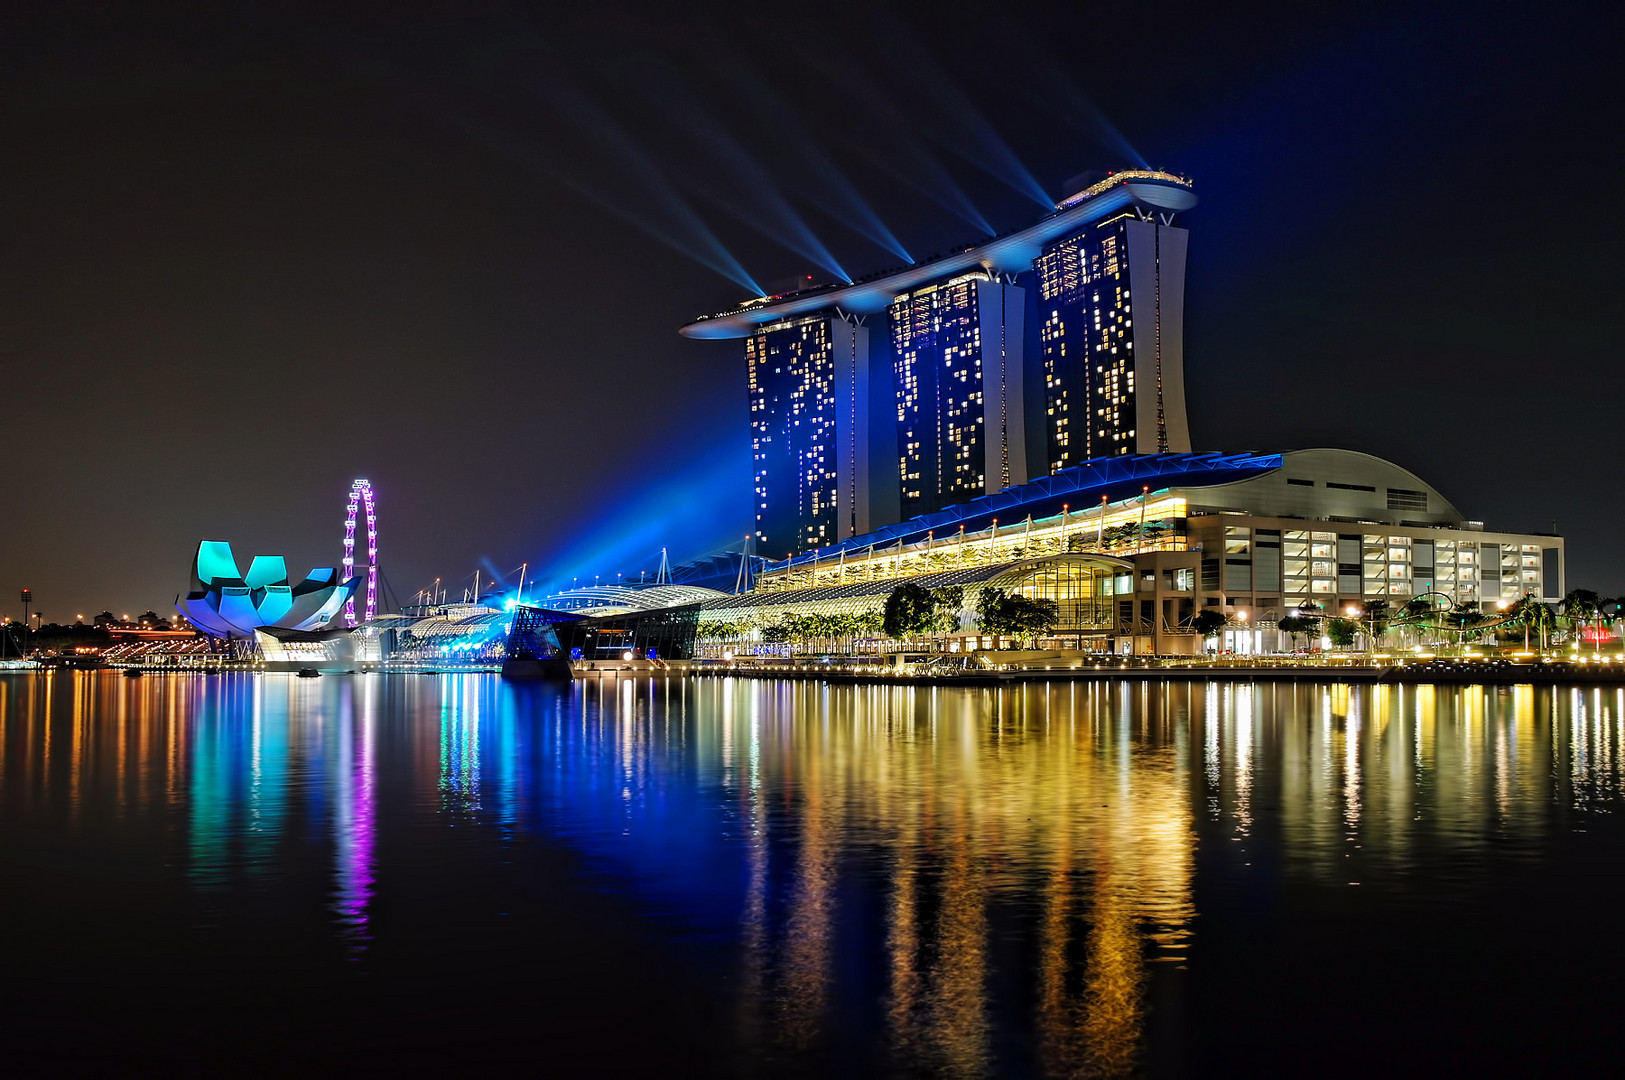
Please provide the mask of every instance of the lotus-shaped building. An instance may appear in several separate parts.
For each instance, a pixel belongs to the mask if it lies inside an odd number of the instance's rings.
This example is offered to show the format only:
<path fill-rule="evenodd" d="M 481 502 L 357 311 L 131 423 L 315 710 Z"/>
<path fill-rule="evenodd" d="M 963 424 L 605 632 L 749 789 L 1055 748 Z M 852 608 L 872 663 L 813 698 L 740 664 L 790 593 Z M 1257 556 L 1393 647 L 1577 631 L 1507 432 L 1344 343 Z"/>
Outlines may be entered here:
<path fill-rule="evenodd" d="M 184 600 L 177 600 L 176 609 L 195 626 L 214 637 L 249 638 L 258 627 L 308 630 L 328 622 L 354 594 L 361 577 L 340 582 L 336 568 L 314 568 L 299 585 L 291 585 L 283 556 L 254 556 L 246 576 L 239 568 L 228 541 L 201 541 L 194 558 L 192 574 L 193 589 Z"/>

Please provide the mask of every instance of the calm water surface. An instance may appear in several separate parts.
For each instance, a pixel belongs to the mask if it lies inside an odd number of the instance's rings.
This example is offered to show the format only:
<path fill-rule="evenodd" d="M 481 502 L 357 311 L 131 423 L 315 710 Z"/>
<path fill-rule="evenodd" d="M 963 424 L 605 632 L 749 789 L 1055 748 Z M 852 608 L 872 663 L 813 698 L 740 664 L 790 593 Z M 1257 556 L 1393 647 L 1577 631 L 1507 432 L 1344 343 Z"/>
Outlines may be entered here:
<path fill-rule="evenodd" d="M 0 923 L 7 1060 L 28 1072 L 457 1071 L 505 1067 L 564 1074 L 1186 1076 L 1604 1073 L 1619 1065 L 1624 950 L 1613 922 L 1625 893 L 1625 690 L 1063 682 L 1004 689 L 858 688 L 739 680 L 587 682 L 564 688 L 508 685 L 493 677 L 147 677 L 71 674 L 0 677 Z"/>

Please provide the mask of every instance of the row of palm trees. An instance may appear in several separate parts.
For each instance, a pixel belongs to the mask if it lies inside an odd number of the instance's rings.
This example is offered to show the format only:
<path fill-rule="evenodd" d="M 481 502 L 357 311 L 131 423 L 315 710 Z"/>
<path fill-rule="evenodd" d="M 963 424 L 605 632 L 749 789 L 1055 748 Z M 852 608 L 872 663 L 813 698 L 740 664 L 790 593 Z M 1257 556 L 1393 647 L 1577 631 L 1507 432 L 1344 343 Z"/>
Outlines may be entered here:
<path fill-rule="evenodd" d="M 1492 631 L 1507 625 L 1522 626 L 1526 652 L 1534 641 L 1544 651 L 1564 622 L 1578 637 L 1591 628 L 1594 647 L 1600 650 L 1605 625 L 1625 620 L 1625 598 L 1602 598 L 1593 590 L 1573 589 L 1554 607 L 1526 594 L 1497 614 L 1486 614 L 1473 602 L 1453 602 L 1437 593 L 1418 596 L 1392 614 L 1385 600 L 1367 601 L 1362 612 L 1347 619 L 1324 616 L 1317 607 L 1307 607 L 1278 621 L 1278 629 L 1292 636 L 1325 632 L 1338 645 L 1351 642 L 1355 628 L 1364 628 L 1374 641 L 1389 629 L 1435 630 L 1456 635 L 1458 643 L 1469 633 Z M 1209 609 L 1197 613 L 1190 625 L 1204 637 L 1212 636 L 1228 622 L 1222 613 Z"/>
<path fill-rule="evenodd" d="M 815 652 L 836 653 L 852 652 L 856 641 L 884 636 L 900 642 L 958 632 L 966 599 L 963 586 L 944 586 L 930 591 L 910 581 L 891 591 L 883 609 L 852 613 L 781 613 L 766 620 L 751 616 L 703 624 L 698 636 L 709 644 L 742 643 L 759 635 L 761 641 L 774 644 L 792 644 Z M 979 631 L 997 638 L 1036 640 L 1053 631 L 1060 614 L 1054 600 L 1032 598 L 985 586 L 974 601 L 975 624 Z"/>
<path fill-rule="evenodd" d="M 1459 640 L 1472 631 L 1492 631 L 1505 626 L 1520 626 L 1523 630 L 1525 651 L 1535 643 L 1544 651 L 1565 622 L 1572 633 L 1580 635 L 1588 628 L 1594 629 L 1593 642 L 1600 648 L 1603 625 L 1621 618 L 1621 600 L 1602 598 L 1593 590 L 1573 589 L 1554 607 L 1527 593 L 1497 614 L 1484 614 L 1475 603 L 1465 602 L 1436 606 L 1430 596 L 1415 597 L 1394 619 L 1373 618 L 1373 625 L 1427 627 L 1456 634 Z"/>
<path fill-rule="evenodd" d="M 1595 591 L 1577 588 L 1569 591 L 1556 607 L 1542 602 L 1527 593 L 1507 607 L 1499 620 L 1489 615 L 1481 617 L 1492 626 L 1508 623 L 1523 626 L 1525 651 L 1535 642 L 1545 651 L 1562 624 L 1567 623 L 1570 632 L 1582 639 L 1587 628 L 1593 630 L 1592 639 L 1595 647 L 1600 650 L 1604 627 L 1611 622 L 1617 622 L 1624 615 L 1621 611 L 1622 599 L 1602 598 Z"/>
<path fill-rule="evenodd" d="M 1594 590 L 1574 589 L 1569 591 L 1561 602 L 1561 614 L 1582 638 L 1586 628 L 1593 629 L 1592 639 L 1595 648 L 1600 651 L 1603 628 L 1610 622 L 1619 622 L 1625 615 L 1625 598 L 1602 598 Z M 1526 595 L 1517 604 L 1532 604 L 1545 609 L 1546 614 L 1531 613 L 1531 617 L 1541 626 L 1542 642 L 1556 624 L 1551 609 Z"/>
<path fill-rule="evenodd" d="M 765 624 L 753 616 L 731 621 L 706 624 L 701 629 L 702 639 L 718 643 L 741 642 L 751 638 L 760 630 L 761 640 L 770 643 L 793 643 L 819 651 L 832 652 L 849 650 L 854 639 L 878 637 L 882 631 L 882 615 L 878 610 L 869 612 L 833 614 L 819 613 L 802 614 L 786 613 Z"/>

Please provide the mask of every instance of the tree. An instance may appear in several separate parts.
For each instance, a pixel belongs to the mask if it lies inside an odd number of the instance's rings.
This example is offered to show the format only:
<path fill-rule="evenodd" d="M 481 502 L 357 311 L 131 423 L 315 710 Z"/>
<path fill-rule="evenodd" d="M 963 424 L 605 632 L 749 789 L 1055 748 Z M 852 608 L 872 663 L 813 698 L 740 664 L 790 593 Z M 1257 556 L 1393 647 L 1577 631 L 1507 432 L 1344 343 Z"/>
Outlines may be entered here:
<path fill-rule="evenodd" d="M 1597 603 L 1598 645 L 1600 650 L 1602 632 L 1611 624 L 1616 624 L 1619 620 L 1622 606 L 1625 602 L 1618 598 L 1599 598 Z M 1609 631 L 1617 636 L 1617 631 Z"/>
<path fill-rule="evenodd" d="M 1216 609 L 1210 608 L 1204 608 L 1193 615 L 1190 623 L 1191 627 L 1201 638 L 1205 640 L 1214 636 L 1227 625 L 1228 620 L 1224 613 Z"/>
<path fill-rule="evenodd" d="M 974 607 L 979 628 L 988 633 L 997 633 L 989 623 L 997 621 L 1000 602 L 1007 596 L 1005 590 L 989 586 L 980 589 Z"/>
<path fill-rule="evenodd" d="M 959 629 L 960 613 L 964 604 L 964 587 L 956 585 L 940 587 L 929 592 L 934 606 L 931 630 L 939 634 L 951 634 Z"/>
<path fill-rule="evenodd" d="M 833 618 L 826 614 L 814 613 L 802 617 L 795 626 L 797 638 L 803 643 L 816 642 L 827 647 L 830 638 L 834 637 L 835 625 Z"/>
<path fill-rule="evenodd" d="M 1437 612 L 1432 598 L 1427 595 L 1412 597 L 1393 621 L 1402 626 L 1411 628 L 1419 631 L 1414 635 L 1415 643 L 1420 644 L 1422 640 L 1421 629 L 1437 629 L 1436 616 Z"/>
<path fill-rule="evenodd" d="M 1370 630 L 1373 648 L 1375 648 L 1376 640 L 1387 628 L 1389 620 L 1392 616 L 1391 603 L 1385 599 L 1373 599 L 1364 602 L 1364 617 Z"/>
<path fill-rule="evenodd" d="M 1595 591 L 1575 588 L 1569 591 L 1562 600 L 1562 613 L 1575 628 L 1576 638 L 1580 639 L 1581 632 L 1601 611 L 1600 596 Z"/>
<path fill-rule="evenodd" d="M 1138 527 L 1132 523 L 1126 523 L 1106 528 L 1100 538 L 1103 550 L 1112 550 L 1126 545 L 1136 533 Z"/>
<path fill-rule="evenodd" d="M 1011 595 L 1000 589 L 988 587 L 980 591 L 976 604 L 978 626 L 984 632 L 997 637 L 1011 637 L 1035 639 L 1052 631 L 1059 619 L 1058 606 L 1054 600 L 1030 598 L 1019 594 Z"/>
<path fill-rule="evenodd" d="M 855 634 L 868 637 L 873 637 L 884 632 L 883 626 L 884 618 L 882 611 L 867 611 L 855 616 Z"/>
<path fill-rule="evenodd" d="M 1526 594 L 1509 609 L 1509 616 L 1525 626 L 1525 649 L 1529 648 L 1529 635 L 1531 631 L 1537 634 L 1541 649 L 1545 650 L 1547 634 L 1555 624 L 1555 617 L 1550 607 L 1538 601 L 1531 594 Z"/>
<path fill-rule="evenodd" d="M 1279 619 L 1277 623 L 1278 630 L 1287 633 L 1291 638 L 1299 634 L 1312 634 L 1318 627 L 1318 620 L 1302 615 L 1289 615 Z"/>
<path fill-rule="evenodd" d="M 1556 625 L 1556 615 L 1552 607 L 1543 603 L 1535 602 L 1532 609 L 1535 619 L 1535 626 L 1540 635 L 1542 649 L 1549 647 L 1551 635 Z"/>
<path fill-rule="evenodd" d="M 1450 608 L 1443 616 L 1451 630 L 1457 634 L 1458 645 L 1464 640 L 1466 634 L 1478 627 L 1486 620 L 1476 604 L 1470 601 L 1460 601 Z"/>
<path fill-rule="evenodd" d="M 1333 618 L 1326 621 L 1325 633 L 1335 648 L 1345 649 L 1353 645 L 1358 631 L 1357 624 L 1348 619 L 1340 618 Z"/>
<path fill-rule="evenodd" d="M 935 610 L 935 602 L 930 592 L 914 582 L 905 582 L 892 590 L 886 601 L 883 613 L 882 629 L 887 636 L 900 640 L 928 632 L 932 627 Z"/>
<path fill-rule="evenodd" d="M 1033 598 L 1017 595 L 1009 599 L 1016 609 L 1015 616 L 1022 631 L 1035 645 L 1038 638 L 1052 633 L 1059 620 L 1059 611 L 1057 601 L 1045 598 Z"/>
<path fill-rule="evenodd" d="M 755 627 L 755 621 L 748 618 L 737 620 L 716 622 L 700 625 L 700 638 L 709 641 L 735 641 L 748 636 Z"/>

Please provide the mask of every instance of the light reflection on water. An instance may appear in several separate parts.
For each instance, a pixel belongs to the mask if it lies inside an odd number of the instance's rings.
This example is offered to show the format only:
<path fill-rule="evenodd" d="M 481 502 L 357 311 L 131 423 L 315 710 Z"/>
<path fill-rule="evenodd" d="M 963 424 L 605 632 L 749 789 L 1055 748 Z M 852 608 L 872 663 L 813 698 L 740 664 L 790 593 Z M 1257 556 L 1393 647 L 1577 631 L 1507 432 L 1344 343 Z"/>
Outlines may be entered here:
<path fill-rule="evenodd" d="M 1005 1072 L 1122 1075 L 1172 1057 L 1170 1022 L 1228 913 L 1258 894 L 1319 907 L 1357 890 L 1361 913 L 1381 915 L 1471 903 L 1508 874 L 1539 874 L 1551 839 L 1580 832 L 1621 806 L 1625 689 L 1061 683 L 990 689 L 848 687 L 739 680 L 581 682 L 565 689 L 506 685 L 493 678 L 119 678 L 84 673 L 0 679 L 0 824 L 70 830 L 94 819 L 112 844 L 161 849 L 158 833 L 184 834 L 183 874 L 203 924 L 229 919 L 246 894 L 282 892 L 313 850 L 326 862 L 327 931 L 350 963 L 364 964 L 379 932 L 372 917 L 392 863 L 447 843 L 493 867 L 518 859 L 525 836 L 568 844 L 597 888 L 630 898 L 670 936 L 723 959 L 735 1041 L 753 1057 L 971 1075 Z M 489 884 L 477 875 L 433 887 L 479 891 Z"/>

